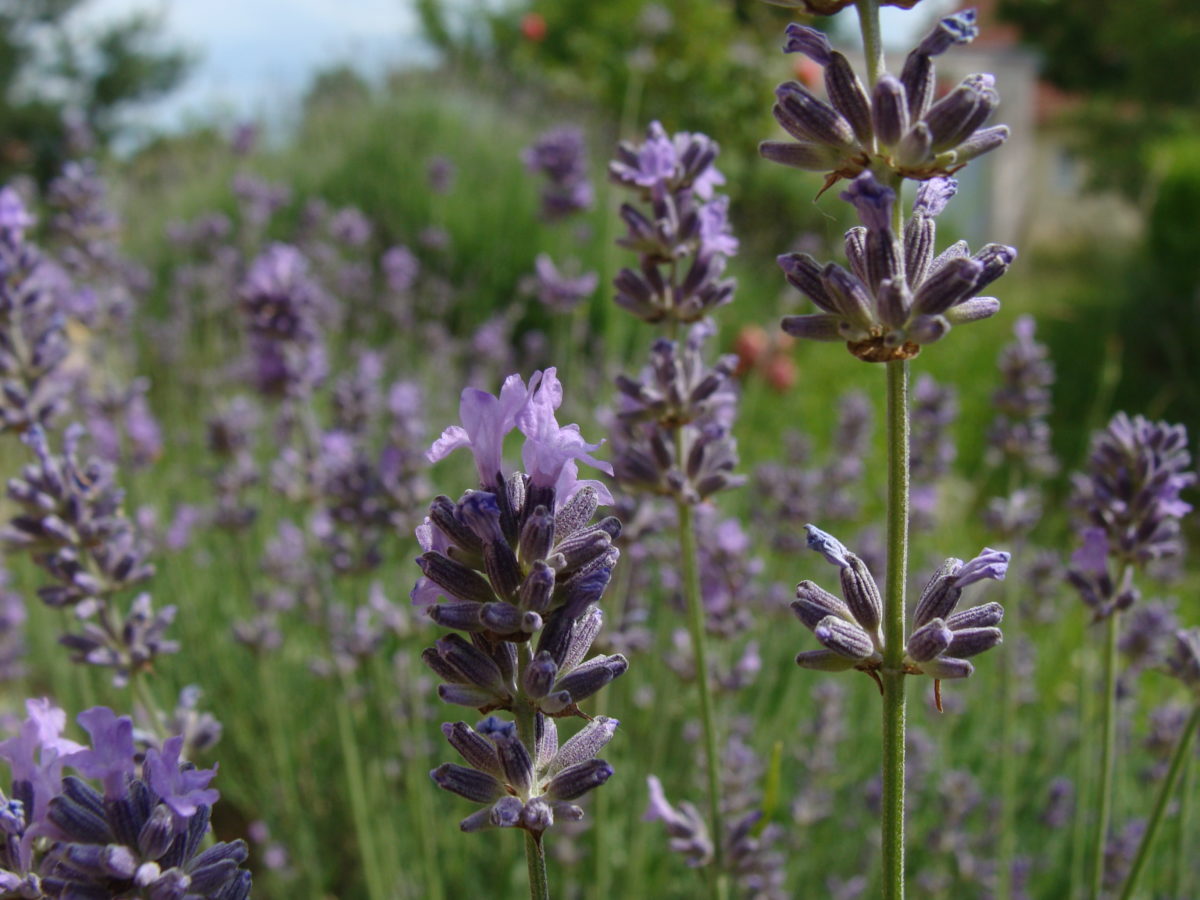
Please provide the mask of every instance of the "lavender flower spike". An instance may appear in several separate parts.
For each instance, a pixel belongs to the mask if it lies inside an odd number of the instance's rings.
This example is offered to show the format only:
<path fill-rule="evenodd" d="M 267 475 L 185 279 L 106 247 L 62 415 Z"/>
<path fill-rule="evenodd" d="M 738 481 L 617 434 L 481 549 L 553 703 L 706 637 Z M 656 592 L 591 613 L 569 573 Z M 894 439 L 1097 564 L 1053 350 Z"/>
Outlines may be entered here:
<path fill-rule="evenodd" d="M 991 75 L 974 73 L 943 98 L 931 104 L 936 79 L 932 59 L 954 45 L 970 42 L 977 34 L 971 10 L 944 18 L 908 57 L 899 78 L 883 73 L 869 97 L 844 54 L 832 49 L 822 33 L 796 24 L 788 26 L 784 52 L 804 52 L 824 69 L 826 102 L 795 81 L 778 86 L 774 117 L 795 142 L 770 140 L 760 144 L 760 154 L 769 160 L 807 170 L 826 173 L 826 188 L 842 178 L 855 178 L 865 171 L 889 170 L 902 177 L 921 180 L 952 174 L 972 159 L 1001 145 L 1008 136 L 1007 126 L 982 127 L 1000 102 Z M 825 5 L 824 0 L 804 0 L 805 6 Z"/>
<path fill-rule="evenodd" d="M 967 659 L 998 645 L 1003 639 L 998 626 L 1004 614 L 999 604 L 991 603 L 954 613 L 964 588 L 984 579 L 1003 580 L 1011 554 L 987 548 L 965 565 L 960 559 L 948 559 L 929 581 L 913 613 L 913 626 L 905 647 L 904 674 L 926 674 L 936 679 L 965 678 L 974 671 Z M 800 653 L 796 660 L 800 667 L 825 671 L 855 668 L 875 676 L 883 664 L 884 638 L 880 627 L 881 605 L 874 579 L 863 561 L 832 536 L 808 524 L 809 546 L 840 569 L 844 603 L 811 582 L 801 582 L 791 609 L 827 649 Z"/>
<path fill-rule="evenodd" d="M 577 820 L 584 812 L 573 801 L 607 781 L 614 770 L 596 755 L 616 731 L 616 720 L 599 717 L 559 748 L 555 718 L 579 714 L 579 704 L 625 672 L 629 665 L 621 654 L 587 656 L 603 622 L 599 606 L 619 555 L 613 544 L 622 526 L 613 516 L 590 525 L 600 501 L 612 502 L 606 491 L 576 479 L 579 459 L 609 472 L 608 466 L 589 455 L 598 446 L 584 442 L 577 425 L 560 426 L 555 416 L 564 396 L 554 368 L 533 374 L 527 387 L 517 375 L 507 379 L 499 397 L 480 391 L 463 392 L 462 425 L 447 429 L 428 455 L 433 461 L 464 445 L 473 450 L 486 491 L 467 491 L 457 503 L 444 496 L 435 499 L 417 535 L 425 551 L 417 561 L 424 573 L 412 595 L 437 623 L 469 635 L 448 634 L 422 653 L 422 659 L 443 682 L 438 691 L 444 701 L 484 712 L 509 711 L 512 721 L 490 715 L 472 728 L 462 722 L 443 726 L 443 734 L 469 765 L 443 764 L 430 773 L 438 786 L 485 806 L 459 823 L 465 833 L 494 828 L 521 828 L 538 838 L 558 820 Z M 502 438 L 515 427 L 525 438 L 522 456 L 528 471 L 503 475 Z M 544 870 L 540 840 L 529 851 L 531 871 Z"/>
<path fill-rule="evenodd" d="M 901 236 L 891 233 L 891 214 L 895 193 L 879 182 L 873 172 L 866 171 L 856 177 L 842 197 L 854 204 L 865 226 L 847 231 L 845 245 L 850 271 L 832 262 L 823 266 L 807 254 L 791 253 L 777 259 L 788 281 L 812 300 L 820 312 L 786 317 L 781 322 L 783 330 L 799 338 L 845 342 L 851 354 L 866 362 L 885 362 L 913 358 L 926 345 L 942 339 L 952 327 L 990 317 L 1000 309 L 998 299 L 976 295 L 1005 273 L 1016 257 L 1015 248 L 991 243 L 969 256 L 965 244 L 956 244 L 934 257 L 935 219 L 954 189 L 952 180 L 938 179 L 935 187 L 919 192 L 912 215 Z"/>

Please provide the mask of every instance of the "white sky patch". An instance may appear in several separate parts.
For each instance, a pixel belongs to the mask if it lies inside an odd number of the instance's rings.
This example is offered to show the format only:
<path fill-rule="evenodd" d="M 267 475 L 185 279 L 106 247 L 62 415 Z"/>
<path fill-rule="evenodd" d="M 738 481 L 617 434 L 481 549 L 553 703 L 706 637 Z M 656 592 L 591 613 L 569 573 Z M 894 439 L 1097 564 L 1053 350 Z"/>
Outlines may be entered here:
<path fill-rule="evenodd" d="M 292 106 L 316 71 L 345 62 L 370 79 L 388 68 L 429 59 L 421 51 L 415 18 L 404 0 L 154 0 L 95 0 L 85 5 L 80 24 L 99 24 L 142 11 L 160 16 L 165 41 L 188 50 L 196 61 L 184 86 L 146 112 L 142 125 L 171 128 L 195 120 L 232 120 L 248 117 L 276 118 Z"/>

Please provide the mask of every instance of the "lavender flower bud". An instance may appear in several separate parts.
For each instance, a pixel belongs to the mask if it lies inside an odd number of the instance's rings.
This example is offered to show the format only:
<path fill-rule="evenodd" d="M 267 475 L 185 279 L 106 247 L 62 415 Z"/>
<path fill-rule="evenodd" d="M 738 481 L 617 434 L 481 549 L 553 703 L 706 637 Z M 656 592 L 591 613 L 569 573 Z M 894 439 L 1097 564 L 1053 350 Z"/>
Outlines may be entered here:
<path fill-rule="evenodd" d="M 996 646 L 1002 642 L 1002 634 L 1000 629 L 991 627 L 981 628 L 961 628 L 954 631 L 953 639 L 947 652 L 956 657 L 965 658 L 977 655 Z"/>
<path fill-rule="evenodd" d="M 834 616 L 827 616 L 814 629 L 814 633 L 818 640 L 830 650 L 849 659 L 858 660 L 866 659 L 874 653 L 875 647 L 870 636 L 861 627 Z"/>
<path fill-rule="evenodd" d="M 591 759 L 585 762 L 563 769 L 550 780 L 545 789 L 545 796 L 553 801 L 568 801 L 576 799 L 606 782 L 613 773 L 613 769 L 607 762 L 597 759 Z"/>
<path fill-rule="evenodd" d="M 847 566 L 841 569 L 840 573 L 843 595 L 856 620 L 869 633 L 874 633 L 880 626 L 882 615 L 882 601 L 875 580 L 862 560 L 853 554 L 849 554 Z"/>
<path fill-rule="evenodd" d="M 478 770 L 448 763 L 444 763 L 430 772 L 431 778 L 442 788 L 477 803 L 490 803 L 505 795 L 504 785 L 494 777 Z"/>
<path fill-rule="evenodd" d="M 606 716 L 597 716 L 559 749 L 547 766 L 546 774 L 551 776 L 566 768 L 577 765 L 595 757 L 609 742 L 615 734 L 620 721 Z"/>
<path fill-rule="evenodd" d="M 952 631 L 942 619 L 934 619 L 914 631 L 909 637 L 907 645 L 907 653 L 915 661 L 919 663 L 925 663 L 942 654 L 951 645 L 954 635 Z"/>

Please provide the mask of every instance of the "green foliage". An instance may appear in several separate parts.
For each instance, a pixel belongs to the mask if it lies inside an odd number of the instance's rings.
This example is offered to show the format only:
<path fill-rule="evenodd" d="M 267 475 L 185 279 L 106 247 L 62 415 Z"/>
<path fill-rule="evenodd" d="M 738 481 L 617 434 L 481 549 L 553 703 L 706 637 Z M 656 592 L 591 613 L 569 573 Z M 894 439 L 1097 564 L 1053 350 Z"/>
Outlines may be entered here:
<path fill-rule="evenodd" d="M 64 119 L 66 113 L 76 114 L 103 146 L 120 130 L 122 113 L 130 107 L 162 96 L 182 82 L 190 60 L 179 50 L 161 45 L 159 23 L 153 16 L 137 13 L 87 32 L 78 26 L 75 14 L 87 4 L 87 0 L 0 0 L 0 165 L 0 180 L 8 180 L 16 172 L 31 172 L 43 183 L 56 173 L 67 155 L 69 135 Z"/>
<path fill-rule="evenodd" d="M 670 130 L 695 130 L 718 136 L 726 149 L 725 158 L 751 156 L 758 141 L 770 131 L 769 92 L 771 77 L 763 65 L 777 60 L 777 46 L 788 12 L 770 8 L 756 0 L 614 0 L 602 4 L 584 0 L 531 0 L 503 5 L 499 12 L 463 18 L 456 23 L 440 0 L 421 0 L 422 21 L 427 37 L 458 64 L 469 66 L 492 65 L 569 100 L 598 107 L 612 119 L 627 124 L 658 119 Z"/>
<path fill-rule="evenodd" d="M 1166 0 L 1003 0 L 998 6 L 1001 16 L 1021 29 L 1023 39 L 1042 52 L 1043 76 L 1056 86 L 1082 97 L 1085 103 L 1075 119 L 1082 129 L 1082 148 L 1097 165 L 1097 183 L 1116 187 L 1135 198 L 1146 184 L 1153 145 L 1166 136 L 1200 132 L 1200 56 L 1195 52 L 1200 40 L 1200 5 Z"/>

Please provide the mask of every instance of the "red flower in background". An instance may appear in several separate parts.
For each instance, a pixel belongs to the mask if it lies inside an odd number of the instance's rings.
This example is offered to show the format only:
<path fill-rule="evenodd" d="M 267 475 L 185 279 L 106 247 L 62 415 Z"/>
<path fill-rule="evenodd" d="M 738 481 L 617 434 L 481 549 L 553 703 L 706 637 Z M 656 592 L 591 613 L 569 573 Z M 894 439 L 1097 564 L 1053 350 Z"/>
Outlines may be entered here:
<path fill-rule="evenodd" d="M 541 14 L 531 12 L 524 15 L 521 20 L 520 30 L 523 37 L 532 42 L 539 43 L 545 39 L 547 32 L 547 27 L 545 19 Z"/>

